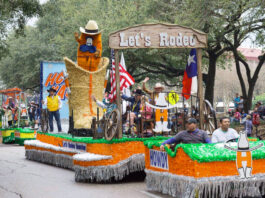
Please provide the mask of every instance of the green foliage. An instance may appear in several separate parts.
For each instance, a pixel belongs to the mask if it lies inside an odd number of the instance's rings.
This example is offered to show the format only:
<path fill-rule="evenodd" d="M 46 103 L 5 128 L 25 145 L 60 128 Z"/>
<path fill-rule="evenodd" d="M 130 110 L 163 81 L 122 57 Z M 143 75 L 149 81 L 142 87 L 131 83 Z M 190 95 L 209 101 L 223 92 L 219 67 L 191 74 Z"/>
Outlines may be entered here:
<path fill-rule="evenodd" d="M 38 1 L 39 0 L 11 0 L 13 1 L 7 0 L 0 0 L 0 11 L 1 9 L 0 19 L 1 23 L 0 24 L 0 60 L 7 52 L 7 41 L 6 43 L 7 36 L 11 29 L 15 30 L 16 36 L 20 35 L 24 33 L 24 27 L 26 22 L 28 18 L 35 16 L 37 16 L 41 14 L 41 7 Z"/>
<path fill-rule="evenodd" d="M 39 134 L 43 134 L 49 136 L 55 137 L 62 138 L 75 142 L 90 143 L 88 144 L 100 143 L 109 144 L 120 143 L 134 141 L 141 141 L 141 142 L 149 140 L 151 141 L 158 140 L 162 141 L 168 138 L 165 137 L 159 136 L 158 137 L 142 138 L 130 138 L 124 137 L 120 139 L 114 139 L 110 140 L 102 139 L 94 139 L 91 137 L 73 137 L 72 135 L 68 134 L 61 134 L 48 133 L 38 132 Z"/>
<path fill-rule="evenodd" d="M 41 60 L 50 61 L 61 61 L 65 55 L 76 62 L 77 43 L 74 38 L 74 32 L 79 32 L 79 26 L 84 27 L 89 19 L 96 20 L 100 29 L 104 29 L 102 34 L 103 50 L 103 56 L 110 57 L 110 50 L 108 47 L 108 37 L 109 33 L 131 26 L 138 24 L 161 22 L 172 23 L 184 25 L 204 31 L 208 33 L 208 48 L 203 55 L 203 60 L 204 68 L 207 69 L 211 58 L 216 58 L 217 62 L 213 67 L 219 66 L 225 68 L 225 53 L 229 48 L 224 42 L 224 38 L 233 42 L 233 31 L 237 28 L 242 28 L 237 24 L 241 22 L 242 18 L 237 18 L 237 14 L 240 10 L 240 2 L 244 2 L 248 5 L 244 9 L 244 11 L 254 9 L 258 0 L 253 0 L 251 4 L 248 0 L 240 1 L 235 1 L 222 0 L 216 1 L 200 0 L 196 1 L 190 0 L 147 0 L 143 1 L 139 0 L 77 0 L 73 1 L 69 0 L 49 0 L 42 9 L 44 15 L 40 17 L 36 27 L 27 29 L 24 37 L 17 38 L 16 34 L 11 32 L 6 43 L 9 47 L 10 54 L 0 62 L 0 75 L 7 87 L 20 86 L 18 87 L 33 89 L 39 87 L 39 65 Z M 124 51 L 127 69 L 138 82 L 142 81 L 146 76 L 150 77 L 151 81 L 161 81 L 168 85 L 176 86 L 179 81 L 182 81 L 178 77 L 183 75 L 183 71 L 186 65 L 189 50 L 183 49 L 132 49 Z M 259 9 L 251 19 L 260 18 L 261 12 Z M 242 41 L 246 38 L 248 34 L 244 34 Z M 260 40 L 262 40 L 262 30 L 260 33 Z M 207 86 L 213 82 L 208 82 Z M 245 23 L 249 23 L 248 19 Z"/>
<path fill-rule="evenodd" d="M 252 109 L 253 109 L 255 105 L 258 101 L 262 102 L 262 104 L 265 104 L 265 93 L 263 93 L 263 94 L 255 96 L 253 101 L 252 102 Z"/>
<path fill-rule="evenodd" d="M 76 62 L 77 43 L 74 38 L 74 32 L 79 32 L 79 26 L 84 27 L 89 19 L 96 20 L 100 29 L 104 29 L 102 35 L 103 41 L 103 56 L 110 57 L 110 51 L 108 44 L 108 34 L 123 28 L 137 24 L 147 23 L 157 21 L 150 16 L 147 10 L 152 1 L 126 0 L 117 1 L 113 0 L 92 0 L 87 3 L 87 0 L 77 0 L 73 1 L 67 0 L 49 0 L 43 7 L 44 16 L 40 18 L 35 28 L 26 28 L 25 37 L 17 38 L 15 34 L 11 34 L 8 40 L 10 55 L 0 62 L 0 75 L 7 87 L 17 86 L 26 89 L 33 89 L 39 87 L 39 65 L 41 60 L 50 61 L 62 61 L 63 56 L 67 56 Z M 161 80 L 166 83 L 176 85 L 176 76 L 182 75 L 186 64 L 187 54 L 188 50 L 175 50 L 161 49 L 163 50 L 152 49 L 146 50 L 141 49 L 137 50 L 128 50 L 124 51 L 125 58 L 128 71 L 134 76 L 137 82 L 141 81 L 144 77 L 148 76 L 155 80 Z"/>

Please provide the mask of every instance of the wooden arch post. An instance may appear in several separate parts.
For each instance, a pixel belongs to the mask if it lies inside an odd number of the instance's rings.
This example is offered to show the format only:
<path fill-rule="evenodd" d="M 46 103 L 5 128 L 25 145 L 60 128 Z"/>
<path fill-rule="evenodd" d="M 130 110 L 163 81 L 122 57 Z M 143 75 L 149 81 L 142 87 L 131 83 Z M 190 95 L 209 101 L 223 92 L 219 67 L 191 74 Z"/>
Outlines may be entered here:
<path fill-rule="evenodd" d="M 197 48 L 198 84 L 199 109 L 200 115 L 200 128 L 204 127 L 203 126 L 203 97 L 202 74 L 201 68 L 202 58 L 202 48 L 207 48 L 207 37 L 206 33 L 193 29 L 188 27 L 171 24 L 158 23 L 156 24 L 143 24 L 130 27 L 122 29 L 116 32 L 110 33 L 109 38 L 109 47 L 115 50 L 115 65 L 116 87 L 117 98 L 116 102 L 120 112 L 121 112 L 120 84 L 119 67 L 119 63 L 118 50 L 121 49 L 149 48 Z M 119 129 L 119 133 L 118 137 L 121 138 L 122 136 L 122 123 L 120 123 Z"/>

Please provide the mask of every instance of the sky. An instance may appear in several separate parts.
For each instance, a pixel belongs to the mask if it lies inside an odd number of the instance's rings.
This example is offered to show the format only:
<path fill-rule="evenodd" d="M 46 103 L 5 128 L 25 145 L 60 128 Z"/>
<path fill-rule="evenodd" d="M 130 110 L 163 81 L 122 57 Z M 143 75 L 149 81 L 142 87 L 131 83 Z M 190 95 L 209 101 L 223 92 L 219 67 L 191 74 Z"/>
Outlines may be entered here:
<path fill-rule="evenodd" d="M 33 17 L 30 19 L 29 20 L 27 23 L 27 25 L 31 26 L 35 26 L 36 23 L 38 19 L 38 17 Z M 49 0 L 39 0 L 40 4 L 43 4 L 47 2 Z"/>

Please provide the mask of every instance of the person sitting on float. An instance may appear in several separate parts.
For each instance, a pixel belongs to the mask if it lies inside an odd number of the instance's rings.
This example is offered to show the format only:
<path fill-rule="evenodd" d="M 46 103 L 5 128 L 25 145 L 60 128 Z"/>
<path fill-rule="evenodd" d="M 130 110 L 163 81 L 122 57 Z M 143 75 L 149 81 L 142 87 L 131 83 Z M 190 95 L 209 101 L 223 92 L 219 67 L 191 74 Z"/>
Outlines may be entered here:
<path fill-rule="evenodd" d="M 129 119 L 130 121 L 130 126 L 134 124 L 134 122 L 138 117 L 140 110 L 141 100 L 141 96 L 144 95 L 144 94 L 141 89 L 137 89 L 135 92 L 135 96 L 129 97 L 123 94 L 122 94 L 121 98 L 124 100 L 131 102 L 131 112 L 127 115 L 127 119 L 126 124 L 129 125 Z"/>
<path fill-rule="evenodd" d="M 222 117 L 220 120 L 220 128 L 217 129 L 213 132 L 212 137 L 212 143 L 223 143 L 228 141 L 231 140 L 239 138 L 239 135 L 235 129 L 229 128 L 230 126 L 230 119 L 227 117 Z"/>
<path fill-rule="evenodd" d="M 166 144 L 170 144 L 189 143 L 211 143 L 211 141 L 209 137 L 206 132 L 197 128 L 197 120 L 194 118 L 189 118 L 187 121 L 186 128 L 187 129 L 178 133 L 173 137 L 163 142 L 160 147 L 160 150 L 164 151 L 164 148 Z"/>
<path fill-rule="evenodd" d="M 147 93 L 149 96 L 150 94 L 151 99 L 151 103 L 155 104 L 153 103 L 155 103 L 155 99 L 158 98 L 159 93 L 161 93 L 164 89 L 164 88 L 161 83 L 156 83 L 154 89 L 154 91 L 151 91 L 146 88 L 146 83 L 149 79 L 149 77 L 146 77 L 143 82 L 142 87 L 143 91 Z"/>
<path fill-rule="evenodd" d="M 140 109 L 141 117 L 147 120 L 151 119 L 153 114 L 153 111 L 151 107 L 147 105 L 146 106 L 146 102 L 149 102 L 149 98 L 147 96 L 143 95 L 141 98 L 141 102 Z M 150 126 L 151 132 L 154 127 L 154 123 L 152 122 L 150 122 Z"/>
<path fill-rule="evenodd" d="M 96 99 L 94 95 L 91 96 L 91 97 L 94 102 L 96 102 L 97 105 L 103 109 L 106 109 L 106 117 L 108 117 L 108 116 L 113 110 L 117 108 L 117 105 L 114 103 L 110 103 L 109 98 L 110 100 L 109 94 L 110 93 L 106 91 L 104 95 L 104 97 L 102 101 L 102 102 Z"/>

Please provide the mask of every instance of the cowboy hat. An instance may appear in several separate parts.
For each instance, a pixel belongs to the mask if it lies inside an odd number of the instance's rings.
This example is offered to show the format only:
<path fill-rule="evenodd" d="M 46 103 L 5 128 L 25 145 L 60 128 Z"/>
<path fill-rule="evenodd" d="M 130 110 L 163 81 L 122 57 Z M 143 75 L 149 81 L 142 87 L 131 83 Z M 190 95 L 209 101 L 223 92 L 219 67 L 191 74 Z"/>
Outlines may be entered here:
<path fill-rule="evenodd" d="M 56 93 L 56 90 L 55 89 L 51 87 L 51 88 L 47 90 L 48 92 L 52 91 Z"/>
<path fill-rule="evenodd" d="M 141 89 L 136 89 L 135 94 L 136 95 L 144 95 L 144 94 Z"/>
<path fill-rule="evenodd" d="M 155 88 L 160 88 L 164 89 L 164 88 L 161 83 L 156 83 L 154 88 L 157 89 Z"/>
<path fill-rule="evenodd" d="M 100 31 L 98 31 L 98 26 L 96 22 L 97 21 L 91 20 L 89 20 L 85 27 L 86 28 L 80 27 L 80 32 L 84 33 L 85 34 L 92 35 L 96 35 L 102 32 L 102 30 Z"/>

